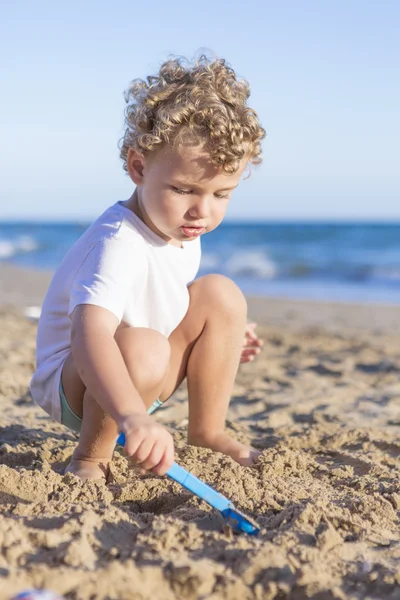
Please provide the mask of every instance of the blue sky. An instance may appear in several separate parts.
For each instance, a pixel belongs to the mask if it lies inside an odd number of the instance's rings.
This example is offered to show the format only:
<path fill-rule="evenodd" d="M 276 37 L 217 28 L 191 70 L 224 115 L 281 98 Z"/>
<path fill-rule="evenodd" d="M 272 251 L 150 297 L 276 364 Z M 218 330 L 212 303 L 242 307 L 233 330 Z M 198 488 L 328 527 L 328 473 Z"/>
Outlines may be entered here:
<path fill-rule="evenodd" d="M 203 47 L 226 59 L 239 75 L 249 80 L 251 87 L 250 106 L 256 109 L 268 135 L 264 142 L 264 163 L 234 192 L 227 219 L 337 220 L 341 219 L 400 220 L 400 43 L 399 39 L 400 1 L 345 0 L 217 1 L 192 2 L 176 0 L 139 3 L 132 1 L 22 1 L 3 3 L 0 14 L 0 71 L 0 156 L 1 160 L 0 219 L 93 219 L 116 200 L 128 198 L 134 188 L 122 169 L 117 144 L 123 132 L 124 91 L 132 79 L 156 72 L 161 62 L 173 53 L 191 58 Z"/>

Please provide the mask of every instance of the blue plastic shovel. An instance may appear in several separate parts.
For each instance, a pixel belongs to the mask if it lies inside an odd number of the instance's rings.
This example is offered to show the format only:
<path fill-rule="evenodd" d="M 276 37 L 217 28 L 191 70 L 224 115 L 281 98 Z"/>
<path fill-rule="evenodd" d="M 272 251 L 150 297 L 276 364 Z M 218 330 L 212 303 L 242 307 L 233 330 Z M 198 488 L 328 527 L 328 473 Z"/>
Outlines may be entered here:
<path fill-rule="evenodd" d="M 241 532 L 245 532 L 251 535 L 257 535 L 259 532 L 259 528 L 255 521 L 245 515 L 235 507 L 228 499 L 185 469 L 174 462 L 166 474 L 172 479 L 177 482 L 216 509 L 220 511 L 225 521 L 234 531 Z M 117 439 L 117 444 L 125 446 L 125 436 L 122 432 Z"/>

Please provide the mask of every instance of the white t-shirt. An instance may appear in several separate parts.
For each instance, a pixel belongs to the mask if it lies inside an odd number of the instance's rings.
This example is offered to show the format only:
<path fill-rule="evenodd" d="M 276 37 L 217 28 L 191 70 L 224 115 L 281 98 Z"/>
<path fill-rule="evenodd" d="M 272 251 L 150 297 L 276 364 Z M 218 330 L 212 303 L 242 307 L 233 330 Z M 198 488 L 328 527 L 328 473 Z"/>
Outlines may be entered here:
<path fill-rule="evenodd" d="M 71 349 L 70 335 L 71 325 L 71 315 L 77 305 L 88 304 L 100 306 L 112 312 L 117 318 L 130 326 L 151 328 L 168 337 L 185 316 L 189 305 L 189 294 L 187 286 L 195 277 L 199 269 L 201 253 L 200 239 L 182 243 L 182 248 L 169 244 L 157 235 L 132 212 L 118 201 L 103 213 L 76 242 L 68 252 L 54 275 L 44 301 L 38 327 L 36 353 L 37 369 L 32 378 L 30 386 L 33 400 L 57 421 L 61 420 L 59 389 L 60 377 L 64 362 Z"/>

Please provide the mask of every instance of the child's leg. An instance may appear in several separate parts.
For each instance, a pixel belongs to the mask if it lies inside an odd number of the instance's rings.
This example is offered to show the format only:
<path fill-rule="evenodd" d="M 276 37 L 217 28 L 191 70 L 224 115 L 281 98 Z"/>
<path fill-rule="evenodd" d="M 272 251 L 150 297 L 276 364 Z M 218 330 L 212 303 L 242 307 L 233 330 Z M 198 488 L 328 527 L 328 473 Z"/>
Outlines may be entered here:
<path fill-rule="evenodd" d="M 67 358 L 63 369 L 62 380 L 65 395 L 71 408 L 77 415 L 82 417 L 82 423 L 79 441 L 66 471 L 74 473 L 83 479 L 92 478 L 104 478 L 115 447 L 115 443 L 118 433 L 115 421 L 99 406 L 93 397 L 86 389 L 78 374 L 72 355 Z M 169 368 L 170 352 L 170 347 L 167 339 L 159 333 L 151 329 L 126 327 L 118 329 L 115 335 L 115 339 L 124 358 L 125 363 L 132 379 L 147 408 L 149 408 L 160 393 Z"/>
<path fill-rule="evenodd" d="M 224 429 L 226 415 L 240 359 L 246 324 L 247 305 L 242 292 L 230 279 L 217 275 L 208 275 L 196 280 L 189 286 L 190 298 L 190 306 L 185 317 L 169 338 L 171 346 L 171 367 L 160 400 L 166 400 L 187 375 L 189 398 L 189 417 L 188 440 L 190 444 L 206 447 L 229 455 L 242 465 L 248 465 L 253 463 L 259 452 L 234 440 Z"/>

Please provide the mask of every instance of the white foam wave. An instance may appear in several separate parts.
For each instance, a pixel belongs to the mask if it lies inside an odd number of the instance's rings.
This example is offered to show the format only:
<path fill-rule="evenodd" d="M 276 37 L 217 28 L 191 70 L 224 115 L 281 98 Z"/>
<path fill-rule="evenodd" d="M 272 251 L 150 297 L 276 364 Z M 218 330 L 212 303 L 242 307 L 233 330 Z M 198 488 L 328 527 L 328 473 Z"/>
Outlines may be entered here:
<path fill-rule="evenodd" d="M 254 252 L 235 253 L 225 264 L 225 267 L 231 275 L 242 276 L 247 276 L 265 279 L 273 279 L 277 273 L 277 266 L 266 256 L 264 252 L 256 251 Z"/>
<path fill-rule="evenodd" d="M 381 279 L 385 279 L 393 281 L 400 281 L 400 266 L 389 266 L 385 267 L 380 267 L 373 269 L 372 273 L 374 277 Z"/>
<path fill-rule="evenodd" d="M 28 252 L 30 252 L 38 249 L 39 246 L 35 239 L 29 236 L 22 236 L 18 238 L 17 242 L 17 246 L 19 251 Z"/>
<path fill-rule="evenodd" d="M 213 269 L 219 266 L 220 265 L 220 261 L 217 254 L 209 253 L 207 253 L 202 255 L 201 262 L 201 268 L 205 269 L 206 270 Z"/>
<path fill-rule="evenodd" d="M 7 258 L 11 256 L 15 253 L 15 248 L 13 243 L 4 240 L 0 240 L 0 258 Z"/>
<path fill-rule="evenodd" d="M 8 240 L 6 239 L 0 240 L 0 259 L 9 258 L 17 254 L 24 253 L 28 253 L 37 250 L 39 246 L 35 239 L 29 236 L 20 236 L 14 240 Z"/>

